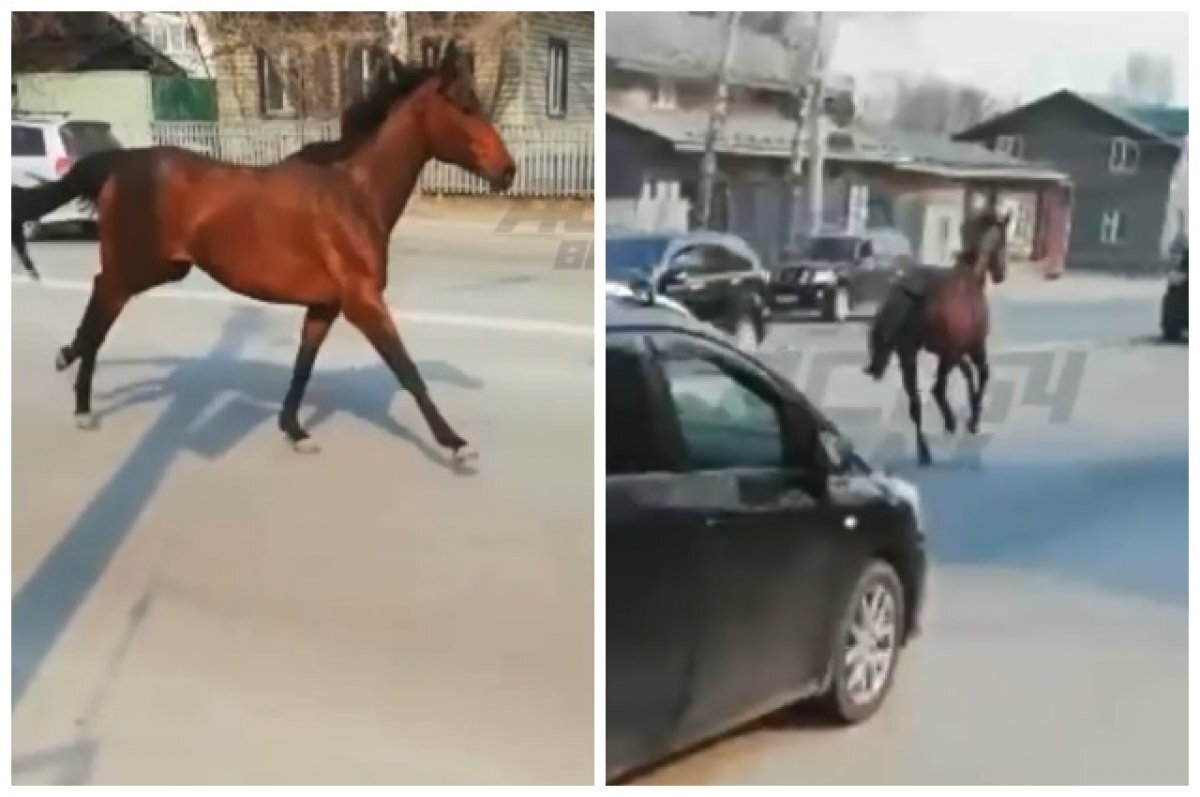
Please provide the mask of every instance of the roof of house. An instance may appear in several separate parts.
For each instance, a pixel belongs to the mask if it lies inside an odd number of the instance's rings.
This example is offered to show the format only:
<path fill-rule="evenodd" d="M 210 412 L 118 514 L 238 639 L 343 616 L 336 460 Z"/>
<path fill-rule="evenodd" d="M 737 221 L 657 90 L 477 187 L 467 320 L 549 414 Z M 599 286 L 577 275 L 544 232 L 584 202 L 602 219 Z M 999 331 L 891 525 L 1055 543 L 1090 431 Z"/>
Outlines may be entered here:
<path fill-rule="evenodd" d="M 1065 182 L 1068 176 L 1050 167 L 1021 160 L 976 144 L 955 141 L 943 136 L 855 124 L 843 130 L 827 123 L 824 127 L 827 144 L 826 157 L 836 161 L 886 164 L 901 169 L 966 179 L 977 177 L 1040 180 Z M 775 158 L 790 158 L 796 123 L 776 114 L 762 113 L 734 113 L 729 116 L 717 142 L 717 151 L 726 154 Z M 608 116 L 669 142 L 679 152 L 698 153 L 703 151 L 709 116 L 704 110 L 608 108 Z"/>
<path fill-rule="evenodd" d="M 1118 98 L 1102 95 L 1088 94 L 1062 89 L 992 117 L 957 134 L 954 138 L 969 138 L 986 133 L 999 123 L 1034 107 L 1068 98 L 1098 110 L 1146 137 L 1171 144 L 1176 144 L 1188 134 L 1188 108 L 1159 105 L 1132 105 Z"/>
<path fill-rule="evenodd" d="M 54 15 L 53 23 L 36 26 L 37 34 L 27 38 L 12 47 L 13 73 L 80 71 L 124 69 L 144 70 L 157 74 L 183 76 L 187 73 L 179 64 L 130 31 L 126 25 L 111 14 L 104 12 L 14 12 L 18 14 Z"/>
<path fill-rule="evenodd" d="M 716 74 L 723 47 L 725 20 L 683 12 L 623 12 L 606 14 L 606 57 L 619 67 L 631 71 L 681 78 L 710 78 Z M 794 90 L 796 73 L 795 52 L 788 49 L 780 39 L 739 26 L 733 62 L 728 73 L 731 84 L 787 91 Z"/>

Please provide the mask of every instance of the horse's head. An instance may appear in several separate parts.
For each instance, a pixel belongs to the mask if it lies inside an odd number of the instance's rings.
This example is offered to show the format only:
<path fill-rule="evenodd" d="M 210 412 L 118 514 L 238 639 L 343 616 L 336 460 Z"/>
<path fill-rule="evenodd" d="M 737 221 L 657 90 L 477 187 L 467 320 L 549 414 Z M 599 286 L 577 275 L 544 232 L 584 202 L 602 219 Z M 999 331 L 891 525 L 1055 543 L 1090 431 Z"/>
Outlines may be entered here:
<path fill-rule="evenodd" d="M 497 130 L 484 112 L 476 92 L 474 77 L 463 55 L 454 44 L 448 44 L 433 76 L 420 92 L 422 105 L 421 121 L 433 158 L 459 166 L 487 181 L 494 191 L 503 191 L 510 187 L 516 174 L 516 166 Z"/>
<path fill-rule="evenodd" d="M 963 224 L 963 254 L 980 278 L 984 278 L 985 273 L 990 275 L 994 283 L 999 284 L 1005 280 L 1007 271 L 1007 242 L 1010 213 L 1001 214 L 989 207 L 976 217 Z"/>

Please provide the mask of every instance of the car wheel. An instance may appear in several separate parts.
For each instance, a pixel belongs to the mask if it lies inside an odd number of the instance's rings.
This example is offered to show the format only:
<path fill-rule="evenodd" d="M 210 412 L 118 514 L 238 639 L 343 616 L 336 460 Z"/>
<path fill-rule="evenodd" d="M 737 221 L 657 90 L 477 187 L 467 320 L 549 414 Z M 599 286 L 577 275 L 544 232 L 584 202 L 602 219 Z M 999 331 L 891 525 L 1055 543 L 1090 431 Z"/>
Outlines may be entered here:
<path fill-rule="evenodd" d="M 833 642 L 830 661 L 831 677 L 827 693 L 823 697 L 824 707 L 835 720 L 848 724 L 860 723 L 873 715 L 883 703 L 891 689 L 904 633 L 905 601 L 903 588 L 894 568 L 882 560 L 872 560 L 861 574 L 844 605 Z"/>
<path fill-rule="evenodd" d="M 839 285 L 831 292 L 826 294 L 823 309 L 823 317 L 825 321 L 841 323 L 848 318 L 850 310 L 850 297 L 848 288 L 844 285 Z"/>

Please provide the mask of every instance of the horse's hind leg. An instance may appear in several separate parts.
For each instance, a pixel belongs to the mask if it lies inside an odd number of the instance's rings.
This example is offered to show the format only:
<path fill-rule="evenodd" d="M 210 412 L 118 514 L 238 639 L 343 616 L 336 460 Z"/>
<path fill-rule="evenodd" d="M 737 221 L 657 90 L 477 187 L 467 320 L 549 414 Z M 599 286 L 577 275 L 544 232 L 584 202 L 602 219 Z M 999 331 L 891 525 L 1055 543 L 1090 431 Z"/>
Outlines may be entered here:
<path fill-rule="evenodd" d="M 916 442 L 918 453 L 918 461 L 920 465 L 925 466 L 931 464 L 932 460 L 922 428 L 922 412 L 917 375 L 917 351 L 902 351 L 899 356 L 904 388 L 908 397 L 910 418 L 915 426 Z"/>
<path fill-rule="evenodd" d="M 102 272 L 95 279 L 92 293 L 73 342 L 59 352 L 60 370 L 65 359 L 79 357 L 80 364 L 75 383 L 75 414 L 77 426 L 84 429 L 95 429 L 95 420 L 91 413 L 91 402 L 93 378 L 98 352 L 113 324 L 128 301 L 129 295 L 124 289 L 114 285 Z"/>
<path fill-rule="evenodd" d="M 335 304 L 308 307 L 303 324 L 300 344 L 296 358 L 292 378 L 278 418 L 279 428 L 298 452 L 312 453 L 318 450 L 308 431 L 301 426 L 298 416 L 299 408 L 313 369 L 318 352 L 340 311 L 340 307 Z"/>
<path fill-rule="evenodd" d="M 424 380 L 405 348 L 380 293 L 371 287 L 364 286 L 351 291 L 345 298 L 343 312 L 349 322 L 364 334 L 394 374 L 404 389 L 411 393 L 438 444 L 450 449 L 458 461 L 473 458 L 475 454 L 464 439 L 449 425 L 429 396 Z"/>
<path fill-rule="evenodd" d="M 986 344 L 981 343 L 967 354 L 974 366 L 977 374 L 977 385 L 971 396 L 970 417 L 967 424 L 968 431 L 972 434 L 978 433 L 981 413 L 982 401 L 986 386 L 989 380 L 990 372 L 987 353 Z"/>
<path fill-rule="evenodd" d="M 947 399 L 946 392 L 948 377 L 953 367 L 953 361 L 943 357 L 939 359 L 935 381 L 931 391 L 943 417 L 945 429 L 948 434 L 953 434 L 956 430 L 956 419 Z"/>

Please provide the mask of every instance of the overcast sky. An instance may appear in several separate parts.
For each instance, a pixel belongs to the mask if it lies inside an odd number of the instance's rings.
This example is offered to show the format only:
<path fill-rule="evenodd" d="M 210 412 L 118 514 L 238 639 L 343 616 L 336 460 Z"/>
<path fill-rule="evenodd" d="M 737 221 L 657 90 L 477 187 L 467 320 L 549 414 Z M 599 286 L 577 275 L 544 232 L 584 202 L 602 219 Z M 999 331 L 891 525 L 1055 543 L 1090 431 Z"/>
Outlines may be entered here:
<path fill-rule="evenodd" d="M 872 72 L 906 71 L 918 74 L 931 73 L 977 86 L 1004 98 L 1027 100 L 1063 87 L 1089 92 L 1107 92 L 1113 74 L 1122 68 L 1127 52 L 1139 50 L 1168 55 L 1174 60 L 1175 104 L 1187 104 L 1187 14 L 1179 12 L 1149 13 L 1088 12 L 1084 13 L 984 13 L 922 12 L 849 15 L 840 22 L 832 70 L 861 77 Z"/>

